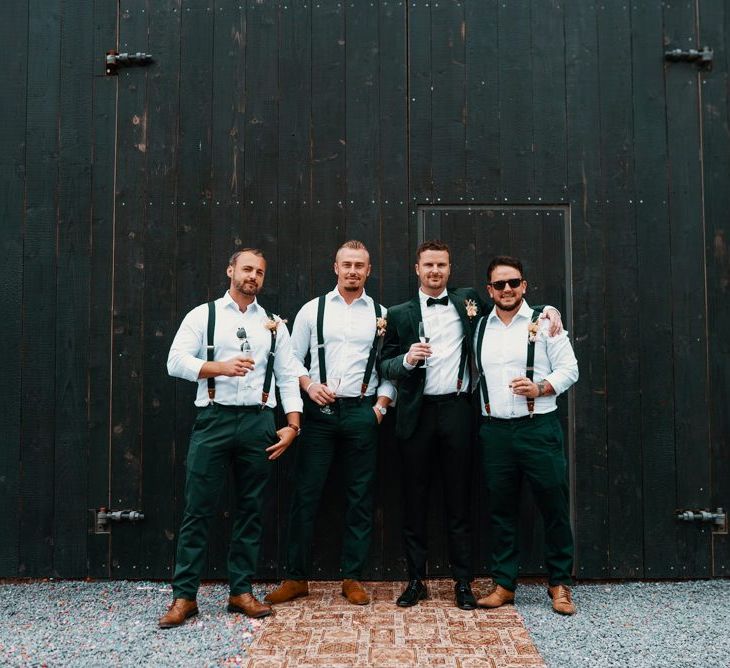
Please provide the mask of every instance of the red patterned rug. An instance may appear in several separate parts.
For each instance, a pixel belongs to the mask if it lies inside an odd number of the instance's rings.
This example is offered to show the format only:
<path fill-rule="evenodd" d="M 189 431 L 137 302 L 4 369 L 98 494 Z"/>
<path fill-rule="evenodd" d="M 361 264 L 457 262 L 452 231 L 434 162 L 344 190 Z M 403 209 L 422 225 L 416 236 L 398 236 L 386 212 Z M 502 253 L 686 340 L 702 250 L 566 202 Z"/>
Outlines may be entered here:
<path fill-rule="evenodd" d="M 495 610 L 462 611 L 455 607 L 453 599 L 453 583 L 449 580 L 435 580 L 427 582 L 430 598 L 411 608 L 399 608 L 393 603 L 404 587 L 403 583 L 364 583 L 373 600 L 368 606 L 352 606 L 340 595 L 340 582 L 310 582 L 310 596 L 276 606 L 276 615 L 267 619 L 261 634 L 250 647 L 242 664 L 251 668 L 283 668 L 376 666 L 380 667 L 433 666 L 464 668 L 480 667 L 501 668 L 545 665 L 531 640 L 516 609 L 511 605 Z M 475 592 L 486 593 L 491 581 L 480 580 L 474 583 Z"/>

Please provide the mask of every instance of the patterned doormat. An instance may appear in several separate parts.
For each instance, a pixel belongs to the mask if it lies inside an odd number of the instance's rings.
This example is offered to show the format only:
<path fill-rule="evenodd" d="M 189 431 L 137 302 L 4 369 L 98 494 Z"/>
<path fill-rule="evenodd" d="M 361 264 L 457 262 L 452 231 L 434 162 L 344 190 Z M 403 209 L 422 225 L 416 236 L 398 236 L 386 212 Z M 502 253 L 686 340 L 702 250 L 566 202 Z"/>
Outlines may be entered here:
<path fill-rule="evenodd" d="M 373 600 L 366 606 L 352 606 L 340 595 L 341 582 L 310 582 L 310 595 L 276 607 L 276 615 L 267 619 L 261 634 L 248 649 L 243 665 L 253 668 L 329 667 L 375 666 L 379 667 L 434 666 L 465 668 L 480 667 L 501 668 L 524 666 L 545 666 L 525 628 L 522 619 L 512 605 L 493 610 L 462 611 L 454 606 L 453 583 L 449 580 L 428 580 L 429 599 L 412 608 L 399 608 L 393 603 L 404 587 L 403 583 L 364 583 Z M 474 583 L 475 592 L 486 593 L 490 581 L 481 580 Z"/>

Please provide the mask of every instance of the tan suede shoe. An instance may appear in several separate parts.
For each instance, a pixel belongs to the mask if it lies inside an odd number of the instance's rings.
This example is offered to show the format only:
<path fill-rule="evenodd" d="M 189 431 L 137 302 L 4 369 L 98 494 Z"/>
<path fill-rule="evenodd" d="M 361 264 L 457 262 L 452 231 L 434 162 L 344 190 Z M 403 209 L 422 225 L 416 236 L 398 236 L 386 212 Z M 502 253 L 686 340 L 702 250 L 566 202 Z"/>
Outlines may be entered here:
<path fill-rule="evenodd" d="M 273 610 L 270 606 L 260 602 L 250 593 L 244 593 L 234 596 L 229 596 L 228 602 L 227 611 L 233 613 L 242 613 L 252 618 L 261 618 L 273 614 Z"/>
<path fill-rule="evenodd" d="M 577 610 L 575 605 L 572 600 L 572 596 L 570 588 L 565 585 L 548 586 L 548 594 L 552 600 L 552 607 L 555 612 L 565 615 L 571 615 L 575 614 Z"/>
<path fill-rule="evenodd" d="M 284 580 L 281 585 L 269 593 L 264 597 L 264 601 L 271 604 L 277 604 L 286 602 L 296 598 L 309 595 L 307 580 Z"/>
<path fill-rule="evenodd" d="M 499 585 L 497 585 L 495 589 L 488 595 L 479 599 L 477 602 L 478 607 L 491 608 L 496 608 L 509 603 L 513 603 L 515 598 L 515 593 Z"/>
<path fill-rule="evenodd" d="M 195 600 L 189 600 L 177 597 L 169 607 L 167 613 L 158 619 L 158 628 L 165 629 L 176 627 L 181 625 L 189 618 L 198 614 L 197 604 Z"/>
<path fill-rule="evenodd" d="M 345 596 L 350 603 L 356 605 L 365 605 L 370 603 L 370 597 L 359 581 L 351 579 L 344 579 L 342 585 L 342 595 Z"/>

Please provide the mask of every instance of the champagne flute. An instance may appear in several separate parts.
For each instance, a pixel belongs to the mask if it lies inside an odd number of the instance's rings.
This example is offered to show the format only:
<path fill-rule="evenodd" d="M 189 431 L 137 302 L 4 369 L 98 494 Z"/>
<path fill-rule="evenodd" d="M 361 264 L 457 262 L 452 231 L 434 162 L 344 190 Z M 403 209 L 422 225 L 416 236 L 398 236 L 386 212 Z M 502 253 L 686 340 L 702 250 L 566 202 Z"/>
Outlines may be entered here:
<path fill-rule="evenodd" d="M 418 335 L 421 343 L 429 343 L 430 339 L 426 332 L 424 322 L 420 320 L 419 325 L 419 331 Z M 426 357 L 423 364 L 424 368 L 429 366 L 428 362 L 428 358 Z"/>
<path fill-rule="evenodd" d="M 243 356 L 253 362 L 254 360 L 254 355 L 253 348 L 248 338 L 243 338 L 240 348 Z M 244 377 L 244 383 L 241 387 L 246 390 L 250 390 L 253 389 L 253 385 L 252 385 L 249 377 L 253 370 L 249 370 Z"/>
<path fill-rule="evenodd" d="M 338 377 L 328 378 L 325 384 L 330 390 L 336 394 L 342 380 Z M 334 411 L 329 404 L 327 404 L 319 409 L 321 412 L 328 415 L 333 415 Z"/>

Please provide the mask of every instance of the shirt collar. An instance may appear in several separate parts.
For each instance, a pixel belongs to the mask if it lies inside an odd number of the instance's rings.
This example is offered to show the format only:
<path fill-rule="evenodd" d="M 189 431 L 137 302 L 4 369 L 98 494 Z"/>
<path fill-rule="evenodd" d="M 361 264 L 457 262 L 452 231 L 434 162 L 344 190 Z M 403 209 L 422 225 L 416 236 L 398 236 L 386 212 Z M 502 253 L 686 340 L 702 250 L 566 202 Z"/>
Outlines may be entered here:
<path fill-rule="evenodd" d="M 420 303 L 423 305 L 431 295 L 425 294 L 419 287 L 419 293 L 418 291 Z M 435 299 L 440 299 L 448 295 L 448 291 L 446 287 Z"/>
<path fill-rule="evenodd" d="M 237 312 L 241 313 L 240 309 L 238 305 L 231 296 L 229 291 L 227 290 L 223 297 L 223 307 L 228 308 L 233 307 Z M 257 301 L 257 297 L 254 297 L 254 300 L 247 308 L 245 313 L 249 313 L 255 311 L 260 308 Z"/>
<path fill-rule="evenodd" d="M 326 295 L 329 302 L 339 299 L 343 304 L 347 304 L 335 285 L 335 288 Z M 369 306 L 372 300 L 367 294 L 364 288 L 362 294 L 356 299 L 351 303 L 354 304 L 358 302 L 358 301 L 362 301 Z"/>

